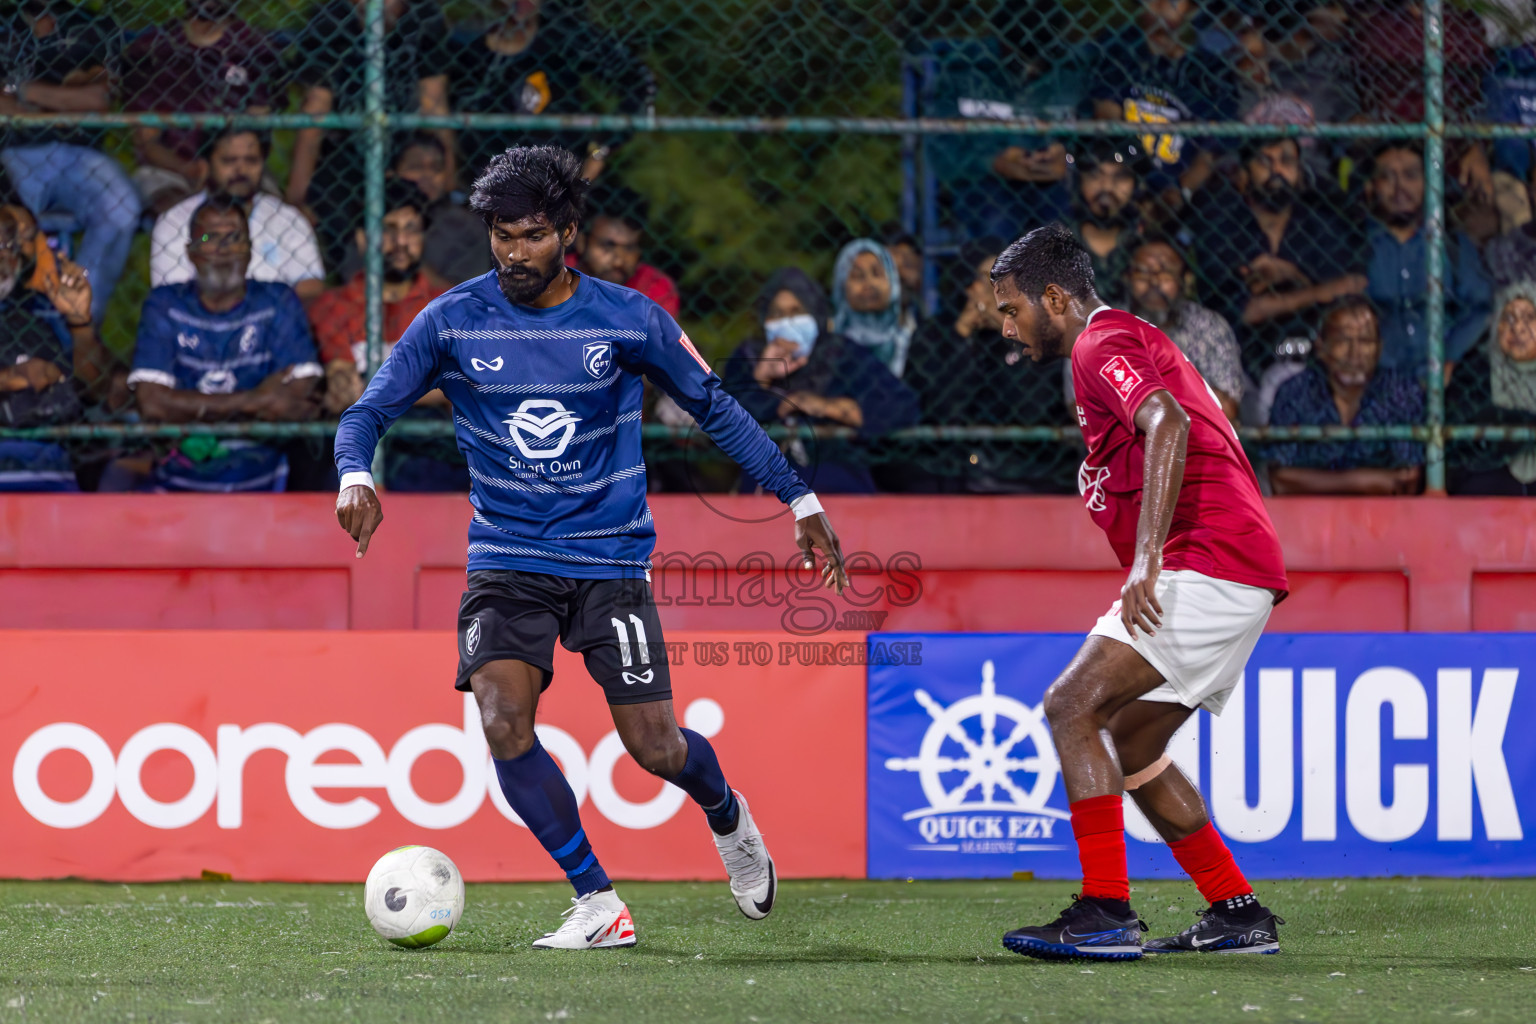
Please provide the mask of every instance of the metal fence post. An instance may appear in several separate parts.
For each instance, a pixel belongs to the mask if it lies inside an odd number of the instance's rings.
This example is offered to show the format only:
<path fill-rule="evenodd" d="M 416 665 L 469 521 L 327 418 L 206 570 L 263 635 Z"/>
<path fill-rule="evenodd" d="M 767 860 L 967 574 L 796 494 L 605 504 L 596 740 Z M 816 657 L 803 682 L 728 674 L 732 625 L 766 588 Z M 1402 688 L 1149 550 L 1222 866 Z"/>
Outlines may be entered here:
<path fill-rule="evenodd" d="M 386 130 L 385 95 L 385 0 L 368 0 L 366 11 L 365 42 L 365 201 L 364 218 L 366 238 L 365 265 L 365 318 L 367 363 L 370 374 L 377 373 L 383 359 L 383 294 L 382 219 L 383 215 Z M 382 438 L 374 454 L 372 469 L 375 481 L 382 483 L 385 443 Z"/>
<path fill-rule="evenodd" d="M 1427 0 L 1423 7 L 1426 73 L 1424 95 L 1426 186 L 1424 212 L 1427 271 L 1427 318 L 1428 367 L 1427 398 L 1429 437 L 1426 453 L 1426 492 L 1443 494 L 1445 490 L 1444 380 L 1445 278 L 1445 232 L 1444 179 L 1447 172 L 1445 157 L 1445 121 L 1443 99 L 1443 0 Z"/>

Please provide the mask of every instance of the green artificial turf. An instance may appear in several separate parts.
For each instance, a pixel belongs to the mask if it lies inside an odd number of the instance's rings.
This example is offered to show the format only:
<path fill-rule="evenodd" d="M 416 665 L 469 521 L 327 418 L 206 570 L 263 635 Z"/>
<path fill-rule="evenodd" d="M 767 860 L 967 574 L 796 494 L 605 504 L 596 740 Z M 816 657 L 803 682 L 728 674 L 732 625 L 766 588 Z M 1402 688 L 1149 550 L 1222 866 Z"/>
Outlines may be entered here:
<path fill-rule="evenodd" d="M 528 942 L 557 923 L 569 891 L 555 884 L 471 885 L 463 922 L 445 942 L 420 952 L 395 948 L 371 932 L 361 909 L 362 886 L 196 882 L 132 886 L 68 882 L 0 882 L 0 1021 L 250 1021 L 658 1021 L 1110 1021 L 1528 1021 L 1536 1018 L 1536 881 L 1395 880 L 1265 883 L 1260 895 L 1287 919 L 1279 956 L 1170 955 L 1127 964 L 1038 962 L 1004 951 L 998 942 L 1005 929 L 1055 916 L 1072 886 L 1058 882 L 785 882 L 772 918 L 755 924 L 738 915 L 723 884 L 622 883 L 619 888 L 635 915 L 640 943 L 635 949 L 568 953 L 531 951 Z M 1187 884 L 1154 882 L 1138 885 L 1132 898 L 1156 934 L 1191 923 L 1198 898 Z"/>

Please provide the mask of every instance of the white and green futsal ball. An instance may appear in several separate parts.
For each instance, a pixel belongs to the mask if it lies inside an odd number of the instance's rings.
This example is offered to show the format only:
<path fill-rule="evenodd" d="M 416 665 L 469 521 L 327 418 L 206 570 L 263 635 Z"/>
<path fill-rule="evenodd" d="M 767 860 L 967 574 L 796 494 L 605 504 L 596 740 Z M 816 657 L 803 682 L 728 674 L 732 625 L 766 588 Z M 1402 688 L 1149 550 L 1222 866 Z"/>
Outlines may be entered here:
<path fill-rule="evenodd" d="M 451 860 L 438 850 L 423 846 L 404 846 L 384 854 L 370 871 L 365 885 L 365 910 L 370 923 L 380 936 L 400 946 L 415 949 L 433 945 L 447 936 L 460 920 L 465 904 L 465 890 L 461 874 Z"/>

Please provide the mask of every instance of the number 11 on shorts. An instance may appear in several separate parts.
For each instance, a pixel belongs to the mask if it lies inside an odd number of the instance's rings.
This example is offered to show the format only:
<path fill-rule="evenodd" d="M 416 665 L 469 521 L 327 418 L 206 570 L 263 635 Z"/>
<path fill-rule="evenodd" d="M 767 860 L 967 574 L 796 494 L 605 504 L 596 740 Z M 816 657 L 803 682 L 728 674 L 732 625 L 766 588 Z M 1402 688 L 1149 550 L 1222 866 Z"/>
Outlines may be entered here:
<path fill-rule="evenodd" d="M 626 623 L 615 616 L 610 620 L 617 633 L 622 665 L 629 668 L 634 664 L 628 630 Z M 638 645 L 641 664 L 649 664 L 649 657 L 646 634 L 643 623 L 637 615 L 631 613 L 628 617 L 635 630 L 635 641 Z"/>

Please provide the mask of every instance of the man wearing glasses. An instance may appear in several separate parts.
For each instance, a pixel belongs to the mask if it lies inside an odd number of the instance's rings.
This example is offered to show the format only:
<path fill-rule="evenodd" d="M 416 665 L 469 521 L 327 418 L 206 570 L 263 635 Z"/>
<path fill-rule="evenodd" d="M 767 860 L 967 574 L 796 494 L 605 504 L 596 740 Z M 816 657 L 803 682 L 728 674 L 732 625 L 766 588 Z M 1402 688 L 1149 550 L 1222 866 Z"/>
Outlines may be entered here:
<path fill-rule="evenodd" d="M 148 422 L 188 423 L 242 420 L 297 421 L 312 419 L 319 414 L 318 383 L 323 374 L 300 300 L 287 284 L 246 279 L 252 246 L 244 209 L 230 196 L 208 198 L 191 217 L 188 254 L 197 275 L 192 281 L 153 288 L 143 308 L 129 385 L 134 389 L 142 416 Z M 154 463 L 154 486 L 165 489 L 237 491 L 286 489 L 288 462 L 281 452 L 229 441 L 187 440 L 170 457 Z"/>

